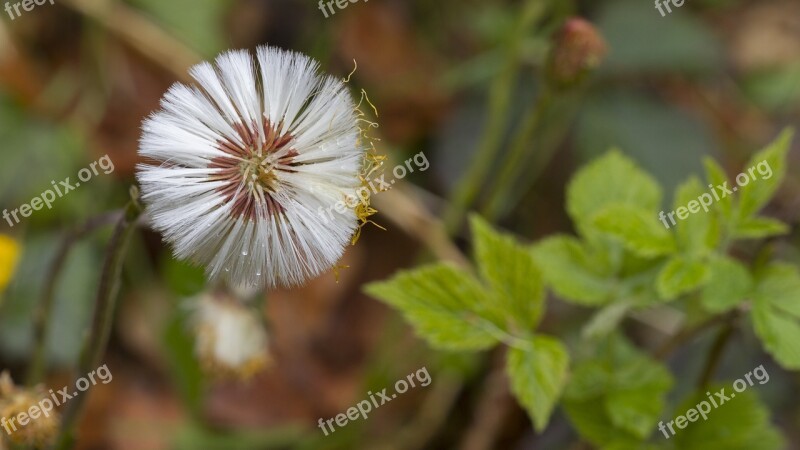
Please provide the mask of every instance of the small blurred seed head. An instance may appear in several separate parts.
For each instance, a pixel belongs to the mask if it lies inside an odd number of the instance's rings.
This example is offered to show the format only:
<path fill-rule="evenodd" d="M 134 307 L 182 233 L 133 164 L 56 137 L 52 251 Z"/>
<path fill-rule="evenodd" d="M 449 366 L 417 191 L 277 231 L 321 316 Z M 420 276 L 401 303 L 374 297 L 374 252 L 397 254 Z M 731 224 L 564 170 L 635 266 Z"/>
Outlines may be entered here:
<path fill-rule="evenodd" d="M 231 295 L 217 292 L 203 294 L 195 304 L 193 314 L 193 324 L 195 336 L 195 349 L 204 369 L 213 376 L 223 378 L 236 378 L 244 381 L 266 368 L 271 361 L 268 349 L 268 334 L 259 311 L 248 307 Z"/>
<path fill-rule="evenodd" d="M 55 410 L 49 411 L 45 416 L 39 408 L 40 413 L 37 419 L 30 418 L 28 424 L 23 426 L 16 421 L 16 431 L 9 425 L 12 431 L 10 436 L 4 428 L 0 428 L 3 436 L 0 440 L 6 439 L 14 444 L 28 447 L 45 448 L 53 444 L 57 435 L 60 424 L 60 416 Z M 32 389 L 23 389 L 15 386 L 8 372 L 3 372 L 0 376 L 0 418 L 10 419 L 24 412 L 28 414 L 32 407 L 40 408 L 40 402 L 51 398 L 42 385 Z M 2 442 L 0 442 L 0 449 L 2 449 Z"/>
<path fill-rule="evenodd" d="M 592 24 L 581 18 L 574 17 L 566 20 L 561 29 L 555 34 L 552 47 L 548 58 L 547 71 L 548 81 L 554 86 L 560 88 L 569 88 L 578 84 L 603 61 L 608 51 L 607 45 L 603 37 Z"/>

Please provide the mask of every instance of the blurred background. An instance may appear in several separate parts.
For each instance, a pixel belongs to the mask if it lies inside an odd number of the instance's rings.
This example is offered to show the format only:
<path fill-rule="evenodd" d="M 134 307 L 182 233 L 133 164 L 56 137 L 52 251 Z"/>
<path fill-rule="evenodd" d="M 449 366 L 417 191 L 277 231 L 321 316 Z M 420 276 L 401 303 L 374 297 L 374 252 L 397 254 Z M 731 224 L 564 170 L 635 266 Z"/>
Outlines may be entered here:
<path fill-rule="evenodd" d="M 146 229 L 136 234 L 125 263 L 120 303 L 108 351 L 103 360 L 115 375 L 113 382 L 92 388 L 77 447 L 84 449 L 231 449 L 316 448 L 420 449 L 458 448 L 575 449 L 576 435 L 560 412 L 543 435 L 536 437 L 526 415 L 507 391 L 500 349 L 478 357 L 432 352 L 393 311 L 360 292 L 366 282 L 383 279 L 429 255 L 429 228 L 403 222 L 403 218 L 441 216 L 451 191 L 468 166 L 490 119 L 491 93 L 500 78 L 514 82 L 502 143 L 506 143 L 542 93 L 542 75 L 555 32 L 568 17 L 580 16 L 593 23 L 605 40 L 609 52 L 591 78 L 552 94 L 520 165 L 525 171 L 496 205 L 490 195 L 500 167 L 489 166 L 489 181 L 474 204 L 504 228 L 530 240 L 572 228 L 563 207 L 566 180 L 585 162 L 616 146 L 665 184 L 665 193 L 692 174 L 701 174 L 703 156 L 714 156 L 733 175 L 784 126 L 800 124 L 800 1 L 690 0 L 663 18 L 650 0 L 541 0 L 547 10 L 520 33 L 515 28 L 524 1 L 482 0 L 360 0 L 326 18 L 313 0 L 54 0 L 12 19 L 5 12 L 0 23 L 0 207 L 13 209 L 107 154 L 114 161 L 114 173 L 99 176 L 13 227 L 0 221 L 0 233 L 13 237 L 21 246 L 21 261 L 0 302 L 0 366 L 22 381 L 33 350 L 33 315 L 63 235 L 92 217 L 122 207 L 134 178 L 140 125 L 172 82 L 187 80 L 186 68 L 223 50 L 268 44 L 309 54 L 329 73 L 344 78 L 359 64 L 350 81 L 355 97 L 363 87 L 380 113 L 379 150 L 390 157 L 390 165 L 424 151 L 431 169 L 409 175 L 400 189 L 411 205 L 395 199 L 396 192 L 378 194 L 376 222 L 387 228 L 366 227 L 358 245 L 348 249 L 339 278 L 327 273 L 299 289 L 269 292 L 263 315 L 268 325 L 270 364 L 246 382 L 208 376 L 197 363 L 185 304 L 204 289 L 203 271 L 173 259 L 159 235 Z M 66 386 L 87 327 L 109 231 L 108 226 L 76 243 L 55 286 L 53 326 L 48 338 L 46 386 Z M 768 365 L 772 380 L 758 389 L 793 448 L 800 448 L 800 415 L 797 376 Z M 433 383 L 412 391 L 325 438 L 316 420 L 330 418 L 425 366 Z M 792 225 L 792 235 L 781 238 L 780 257 L 798 263 L 800 178 L 791 168 L 786 185 L 766 213 Z M 742 336 L 728 348 L 719 373 L 735 378 L 752 369 L 754 361 L 767 361 L 753 337 Z M 704 352 L 691 352 L 710 345 L 708 337 L 677 353 L 672 365 L 679 383 L 696 378 Z M 542 325 L 546 331 L 570 334 L 589 314 L 555 305 Z M 798 167 L 800 156 L 796 143 L 789 166 Z"/>

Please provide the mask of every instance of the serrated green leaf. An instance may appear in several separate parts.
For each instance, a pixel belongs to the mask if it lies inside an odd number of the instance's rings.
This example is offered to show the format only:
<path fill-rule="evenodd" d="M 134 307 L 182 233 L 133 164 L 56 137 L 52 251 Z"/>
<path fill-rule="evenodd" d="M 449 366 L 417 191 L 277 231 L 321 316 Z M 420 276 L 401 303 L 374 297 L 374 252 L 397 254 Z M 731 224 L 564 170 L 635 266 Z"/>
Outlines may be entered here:
<path fill-rule="evenodd" d="M 627 431 L 616 428 L 611 422 L 603 403 L 595 401 L 565 401 L 563 406 L 571 423 L 581 438 L 593 444 L 603 450 L 642 449 L 645 444 L 642 440 Z"/>
<path fill-rule="evenodd" d="M 747 171 L 750 180 L 747 186 L 741 188 L 740 213 L 740 218 L 748 218 L 757 212 L 768 203 L 784 179 L 786 171 L 786 157 L 794 132 L 788 128 L 782 132 L 780 136 L 765 149 L 753 156 L 743 172 Z"/>
<path fill-rule="evenodd" d="M 648 211 L 657 210 L 661 202 L 661 189 L 654 179 L 617 150 L 613 150 L 584 167 L 574 176 L 567 189 L 567 210 L 574 222 L 582 229 L 591 222 L 596 214 L 611 204 L 619 204 L 628 205 Z"/>
<path fill-rule="evenodd" d="M 626 249 L 640 256 L 647 257 L 654 257 L 673 253 L 676 249 L 673 237 L 652 214 L 643 209 L 634 206 L 622 204 L 613 204 L 605 207 L 596 214 L 591 223 L 597 230 L 612 236 L 622 242 Z"/>
<path fill-rule="evenodd" d="M 800 318 L 800 275 L 796 266 L 783 263 L 773 263 L 762 271 L 758 276 L 758 285 L 755 295 L 757 301 L 762 302 L 768 302 L 774 307 L 779 309 L 784 312 Z"/>
<path fill-rule="evenodd" d="M 702 290 L 701 301 L 707 311 L 715 313 L 722 313 L 734 307 L 750 295 L 753 288 L 753 282 L 752 277 L 746 267 L 739 262 L 726 256 L 718 256 L 710 260 L 708 264 L 709 270 L 709 280 Z"/>
<path fill-rule="evenodd" d="M 365 287 L 365 292 L 399 309 L 420 336 L 426 339 L 432 346 L 447 350 L 481 350 L 495 345 L 499 342 L 485 327 L 482 315 L 485 309 L 484 305 L 491 294 L 467 273 L 450 265 L 437 264 L 410 271 L 401 272 L 389 281 L 372 283 Z"/>
<path fill-rule="evenodd" d="M 590 305 L 599 305 L 607 301 L 613 288 L 613 283 L 610 278 L 610 274 L 605 275 L 597 269 L 599 265 L 596 261 L 592 259 L 581 242 L 574 238 L 566 236 L 554 236 L 545 239 L 536 244 L 531 251 L 543 274 L 546 282 L 556 294 L 563 298 L 579 304 Z"/>
<path fill-rule="evenodd" d="M 651 403 L 649 396 L 647 396 L 645 391 L 640 389 L 616 392 L 609 395 L 605 400 L 605 406 L 612 424 L 619 429 L 623 429 L 641 439 L 647 439 L 653 428 L 653 418 L 658 417 L 663 407 L 663 403 Z"/>
<path fill-rule="evenodd" d="M 681 256 L 677 256 L 670 259 L 664 268 L 660 271 L 657 281 L 657 290 L 660 297 L 667 300 L 671 300 L 681 295 L 692 291 L 700 287 L 708 280 L 709 272 L 707 265 L 702 260 Z"/>
<path fill-rule="evenodd" d="M 770 423 L 768 410 L 760 401 L 753 390 L 743 391 L 716 408 L 711 408 L 705 392 L 717 392 L 724 387 L 730 394 L 731 386 L 719 385 L 695 394 L 683 401 L 676 411 L 680 414 L 684 414 L 690 409 L 696 409 L 699 402 L 705 402 L 711 410 L 707 415 L 707 419 L 703 420 L 701 415 L 695 422 L 688 422 L 684 430 L 674 426 L 676 433 L 673 438 L 667 428 L 666 431 L 674 441 L 676 449 L 685 450 L 778 450 L 784 448 L 784 441 L 780 434 Z"/>
<path fill-rule="evenodd" d="M 800 324 L 794 319 L 781 314 L 766 304 L 760 302 L 755 304 L 752 313 L 752 319 L 755 331 L 765 348 L 783 368 L 793 370 L 800 370 Z"/>
<path fill-rule="evenodd" d="M 537 334 L 533 339 L 531 349 L 510 348 L 507 361 L 507 371 L 511 381 L 511 390 L 526 410 L 532 419 L 536 429 L 541 432 L 547 425 L 553 410 L 564 388 L 569 361 L 569 356 L 566 348 L 559 340 Z"/>
<path fill-rule="evenodd" d="M 788 225 L 778 220 L 762 217 L 749 217 L 751 218 L 742 219 L 736 222 L 735 226 L 732 233 L 732 237 L 736 239 L 760 239 L 773 236 L 786 234 L 790 231 Z"/>
<path fill-rule="evenodd" d="M 592 316 L 589 322 L 584 327 L 582 331 L 583 337 L 591 339 L 606 336 L 619 326 L 620 323 L 624 318 L 628 311 L 632 309 L 634 305 L 630 302 L 626 301 L 619 301 L 606 306 Z"/>
<path fill-rule="evenodd" d="M 528 330 L 533 330 L 539 322 L 544 310 L 544 293 L 542 276 L 530 252 L 512 237 L 498 233 L 486 222 L 477 216 L 472 216 L 471 223 L 475 248 L 475 258 L 484 281 L 495 291 L 496 307 L 505 314 L 506 319 Z"/>
<path fill-rule="evenodd" d="M 784 368 L 796 370 L 800 369 L 800 274 L 795 266 L 777 263 L 769 266 L 759 273 L 756 282 L 756 286 L 753 296 L 753 308 L 751 316 L 756 334 L 766 349 Z"/>
<path fill-rule="evenodd" d="M 714 160 L 708 157 L 704 158 L 704 164 L 706 171 L 707 182 L 712 186 L 708 188 L 715 190 L 720 198 L 716 200 L 715 205 L 726 219 L 730 220 L 733 214 L 733 199 L 730 195 L 720 196 L 718 187 L 724 185 L 729 182 L 727 175 L 723 168 Z"/>
<path fill-rule="evenodd" d="M 672 378 L 668 371 L 661 365 L 643 356 L 638 356 L 635 360 L 620 368 L 614 379 L 614 387 L 606 394 L 605 405 L 612 422 L 617 428 L 623 429 L 644 440 L 651 432 L 656 420 L 664 407 L 664 399 L 660 397 L 653 398 L 651 392 L 666 393 L 672 385 Z"/>
<path fill-rule="evenodd" d="M 716 215 L 712 213 L 710 209 L 706 211 L 709 206 L 705 206 L 702 210 L 690 215 L 685 220 L 679 220 L 674 226 L 676 230 L 678 247 L 683 254 L 706 255 L 717 246 L 720 236 Z M 713 205 L 714 198 L 696 177 L 691 177 L 688 181 L 679 186 L 676 190 L 674 206 L 674 210 L 689 205 L 693 202 L 700 204 Z"/>
<path fill-rule="evenodd" d="M 596 352 L 597 356 L 577 364 L 565 394 L 565 406 L 569 417 L 583 438 L 604 448 L 620 444 L 638 446 L 653 430 L 664 406 L 664 396 L 672 384 L 672 377 L 666 368 L 636 349 L 619 335 L 613 335 Z M 589 417 L 583 413 L 584 408 L 590 408 L 593 412 Z"/>

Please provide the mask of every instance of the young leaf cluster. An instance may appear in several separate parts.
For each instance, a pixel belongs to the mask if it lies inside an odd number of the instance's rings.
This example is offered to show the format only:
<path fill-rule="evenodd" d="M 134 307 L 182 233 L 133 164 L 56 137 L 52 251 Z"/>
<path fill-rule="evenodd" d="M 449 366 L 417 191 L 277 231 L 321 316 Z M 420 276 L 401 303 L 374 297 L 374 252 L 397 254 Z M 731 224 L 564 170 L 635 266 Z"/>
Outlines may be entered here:
<path fill-rule="evenodd" d="M 470 219 L 476 270 L 439 263 L 402 272 L 392 279 L 368 285 L 366 292 L 398 309 L 422 338 L 441 350 L 478 351 L 505 344 L 508 348 L 506 368 L 513 393 L 529 414 L 537 430 L 544 430 L 555 407 L 560 403 L 582 439 L 604 449 L 697 448 L 716 439 L 731 445 L 713 448 L 740 448 L 779 449 L 783 441 L 769 423 L 767 410 L 753 393 L 724 407 L 715 419 L 694 423 L 679 439 L 667 440 L 653 436 L 657 422 L 669 418 L 665 398 L 675 381 L 666 366 L 631 344 L 616 329 L 631 313 L 671 303 L 673 307 L 693 310 L 699 323 L 731 312 L 744 316 L 768 353 L 785 369 L 800 370 L 800 273 L 795 265 L 760 259 L 755 263 L 739 260 L 729 252 L 738 241 L 768 238 L 786 233 L 789 226 L 777 220 L 758 215 L 778 190 L 786 174 L 786 158 L 793 132 L 785 131 L 771 144 L 753 156 L 747 168 L 768 164 L 772 176 L 753 179 L 744 187 L 734 184 L 715 160 L 705 160 L 705 181 L 693 176 L 676 188 L 670 212 L 716 193 L 708 211 L 700 210 L 668 228 L 661 219 L 663 192 L 656 180 L 616 149 L 583 167 L 568 184 L 566 208 L 578 235 L 558 234 L 529 245 L 497 231 L 477 216 Z M 536 332 L 545 310 L 545 288 L 569 303 L 597 310 L 583 328 L 584 345 L 595 350 L 591 357 L 574 361 L 561 339 Z M 724 419 L 738 414 L 753 418 L 747 422 Z"/>

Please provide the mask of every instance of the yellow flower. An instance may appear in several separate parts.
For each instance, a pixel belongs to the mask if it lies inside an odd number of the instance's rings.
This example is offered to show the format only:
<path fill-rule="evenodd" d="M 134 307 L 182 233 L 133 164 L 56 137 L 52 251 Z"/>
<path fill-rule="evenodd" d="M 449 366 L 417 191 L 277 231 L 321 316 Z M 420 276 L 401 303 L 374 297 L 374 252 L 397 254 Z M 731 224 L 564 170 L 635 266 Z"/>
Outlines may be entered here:
<path fill-rule="evenodd" d="M 8 236 L 0 234 L 0 292 L 2 292 L 7 286 L 13 275 L 19 259 L 20 253 L 20 246 L 15 240 Z"/>

